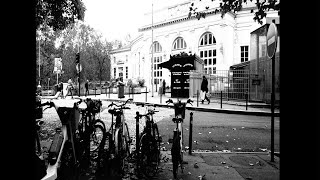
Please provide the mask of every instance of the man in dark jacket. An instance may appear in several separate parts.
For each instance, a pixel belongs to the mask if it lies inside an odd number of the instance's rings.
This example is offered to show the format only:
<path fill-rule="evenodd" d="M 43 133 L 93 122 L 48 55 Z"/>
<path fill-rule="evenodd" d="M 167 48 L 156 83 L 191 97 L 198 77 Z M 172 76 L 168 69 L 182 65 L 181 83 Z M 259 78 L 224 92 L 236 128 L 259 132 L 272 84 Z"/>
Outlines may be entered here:
<path fill-rule="evenodd" d="M 85 83 L 85 95 L 86 97 L 88 93 L 89 96 L 89 90 L 87 89 L 89 89 L 88 85 L 89 87 L 89 83 L 88 79 Z"/>
<path fill-rule="evenodd" d="M 206 95 L 207 92 L 208 94 L 208 82 L 205 76 L 203 76 L 203 80 L 201 84 L 201 97 L 200 95 L 202 102 L 203 105 L 205 99 L 206 100 L 207 100 L 209 105 L 210 101 L 210 100 Z"/>
<path fill-rule="evenodd" d="M 162 84 L 163 95 L 165 95 L 166 87 L 166 83 L 164 79 L 162 83 L 163 85 Z"/>

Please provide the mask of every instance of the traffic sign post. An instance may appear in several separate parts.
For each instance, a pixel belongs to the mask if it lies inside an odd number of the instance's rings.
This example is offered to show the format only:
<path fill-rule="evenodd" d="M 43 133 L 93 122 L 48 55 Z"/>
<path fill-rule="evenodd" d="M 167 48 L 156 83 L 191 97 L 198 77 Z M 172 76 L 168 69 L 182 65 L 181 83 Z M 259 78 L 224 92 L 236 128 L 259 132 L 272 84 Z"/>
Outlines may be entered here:
<path fill-rule="evenodd" d="M 277 47 L 277 40 L 278 36 L 277 32 L 277 28 L 273 20 L 268 29 L 267 36 L 267 55 L 272 61 L 272 83 L 271 102 L 271 162 L 274 162 L 274 113 L 275 95 L 275 55 Z"/>
<path fill-rule="evenodd" d="M 80 97 L 80 72 L 82 71 L 82 67 L 80 63 L 80 60 L 79 63 L 76 64 L 76 68 L 78 75 L 78 84 L 79 82 L 78 88 L 79 86 L 78 93 L 78 97 Z"/>
<path fill-rule="evenodd" d="M 80 53 L 79 51 L 76 55 L 76 68 L 78 75 L 78 84 L 79 82 L 78 88 L 79 86 L 78 91 L 78 97 L 80 97 L 80 72 L 82 71 L 82 67 L 80 63 Z M 79 50 L 80 52 L 80 49 Z"/>
<path fill-rule="evenodd" d="M 268 29 L 267 36 L 267 56 L 271 59 L 275 54 L 277 46 L 277 41 L 278 37 L 277 28 L 275 24 L 273 23 L 271 23 Z"/>
<path fill-rule="evenodd" d="M 62 59 L 60 58 L 55 58 L 54 61 L 54 71 L 52 72 L 56 73 L 57 77 L 57 85 L 58 83 L 58 74 L 61 73 L 62 73 Z"/>

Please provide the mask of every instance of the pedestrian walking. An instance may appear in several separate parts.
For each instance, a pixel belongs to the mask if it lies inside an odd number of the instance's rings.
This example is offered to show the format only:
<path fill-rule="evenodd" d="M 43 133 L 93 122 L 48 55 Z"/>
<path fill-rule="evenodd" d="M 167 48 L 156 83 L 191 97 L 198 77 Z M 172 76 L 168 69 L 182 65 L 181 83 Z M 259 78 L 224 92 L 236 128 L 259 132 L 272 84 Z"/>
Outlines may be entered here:
<path fill-rule="evenodd" d="M 88 91 L 89 87 L 88 88 L 89 84 L 89 80 L 88 79 L 85 83 L 85 95 L 86 97 L 88 93 L 89 96 L 89 89 Z"/>
<path fill-rule="evenodd" d="M 73 87 L 73 83 L 71 79 L 71 77 L 68 81 L 67 92 L 65 97 L 69 95 L 69 91 L 71 93 L 72 99 L 73 97 L 73 92 L 72 94 Z"/>
<path fill-rule="evenodd" d="M 63 93 L 63 86 L 62 82 L 61 82 L 57 84 L 57 93 L 58 93 L 56 97 L 58 98 L 59 97 L 64 98 Z"/>
<path fill-rule="evenodd" d="M 206 100 L 208 101 L 208 104 L 210 104 L 210 100 L 207 96 L 206 94 L 208 93 L 208 82 L 205 76 L 203 76 L 203 79 L 201 85 L 201 96 L 202 103 L 203 105 L 205 99 Z"/>
<path fill-rule="evenodd" d="M 63 83 L 61 81 L 59 84 L 59 89 L 61 93 L 61 98 L 64 98 L 63 93 Z"/>
<path fill-rule="evenodd" d="M 165 95 L 165 90 L 166 92 L 165 88 L 166 90 L 166 84 L 165 80 L 163 80 L 162 85 L 163 95 Z"/>

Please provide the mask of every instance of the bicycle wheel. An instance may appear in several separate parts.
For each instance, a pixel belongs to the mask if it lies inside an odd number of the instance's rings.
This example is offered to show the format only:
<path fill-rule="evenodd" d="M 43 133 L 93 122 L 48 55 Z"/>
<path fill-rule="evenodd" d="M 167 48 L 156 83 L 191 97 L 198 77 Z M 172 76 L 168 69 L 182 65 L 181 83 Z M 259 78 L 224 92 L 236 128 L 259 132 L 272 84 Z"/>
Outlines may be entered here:
<path fill-rule="evenodd" d="M 106 129 L 105 123 L 100 119 L 95 119 L 94 124 L 98 124 L 102 126 L 103 126 L 104 129 Z"/>
<path fill-rule="evenodd" d="M 86 123 L 85 125 L 86 119 L 84 119 L 88 117 L 80 115 L 82 116 L 80 120 L 79 119 L 78 128 L 79 138 L 82 139 L 84 138 L 84 133 L 86 129 Z"/>
<path fill-rule="evenodd" d="M 157 150 L 155 146 L 155 141 L 154 137 L 146 133 L 141 136 L 139 143 L 138 167 L 140 171 L 141 172 L 146 176 L 149 178 L 153 177 L 157 173 L 157 169 L 159 160 L 159 157 L 157 153 L 156 152 Z"/>
<path fill-rule="evenodd" d="M 181 153 L 180 142 L 179 135 L 176 135 L 173 139 L 173 141 L 171 151 L 172 156 L 173 170 L 173 175 L 176 180 L 177 176 L 179 162 L 182 160 L 180 160 L 181 156 L 180 157 Z"/>
<path fill-rule="evenodd" d="M 160 160 L 160 137 L 158 128 L 157 124 L 154 123 L 153 126 L 153 136 L 155 140 L 154 145 L 154 152 L 156 155 L 156 161 L 155 161 L 157 164 L 158 167 Z"/>
<path fill-rule="evenodd" d="M 57 176 L 57 180 L 70 180 L 77 179 L 78 171 L 77 165 L 74 162 L 74 157 L 72 151 L 72 146 L 70 141 L 66 141 L 64 147 L 61 157 L 61 163 L 59 169 L 58 167 Z"/>
<path fill-rule="evenodd" d="M 129 145 L 127 137 L 129 132 L 128 131 L 123 133 L 122 131 L 118 131 L 118 136 L 117 134 L 118 142 L 118 147 L 117 145 L 118 151 L 118 158 L 120 158 L 120 163 L 119 167 L 120 173 L 123 173 L 125 169 L 125 165 L 128 157 L 129 157 L 130 152 L 129 151 Z M 125 124 L 126 128 L 127 130 L 127 126 Z"/>
<path fill-rule="evenodd" d="M 102 140 L 106 138 L 104 138 L 105 130 L 100 124 L 95 124 L 93 127 L 93 131 L 90 136 L 90 152 L 94 152 L 98 150 L 99 149 L 101 144 L 102 144 Z"/>

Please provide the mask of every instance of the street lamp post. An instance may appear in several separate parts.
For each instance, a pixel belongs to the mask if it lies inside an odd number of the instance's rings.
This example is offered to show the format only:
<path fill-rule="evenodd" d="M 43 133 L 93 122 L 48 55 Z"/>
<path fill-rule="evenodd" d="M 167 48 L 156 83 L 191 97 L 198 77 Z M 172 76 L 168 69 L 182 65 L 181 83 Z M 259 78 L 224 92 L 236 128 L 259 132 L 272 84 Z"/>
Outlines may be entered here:
<path fill-rule="evenodd" d="M 151 61 L 152 65 L 151 70 L 152 68 L 152 73 L 151 75 L 152 79 L 151 83 L 152 87 L 152 98 L 154 95 L 154 65 L 153 61 L 154 63 L 153 54 L 153 50 L 154 52 L 153 45 L 154 47 L 153 40 L 153 0 L 152 3 L 152 28 L 151 26 L 152 34 L 152 44 L 151 42 L 152 46 L 152 57 Z"/>
<path fill-rule="evenodd" d="M 49 89 L 49 84 L 50 78 L 48 78 L 48 91 Z"/>
<path fill-rule="evenodd" d="M 39 67 L 38 69 L 39 71 L 39 82 L 38 87 L 42 88 L 41 87 L 40 82 L 40 36 L 39 39 L 39 49 L 38 47 L 39 51 L 39 65 L 38 63 Z"/>

